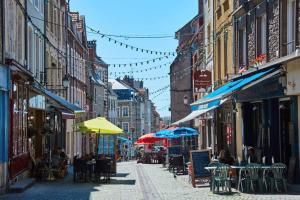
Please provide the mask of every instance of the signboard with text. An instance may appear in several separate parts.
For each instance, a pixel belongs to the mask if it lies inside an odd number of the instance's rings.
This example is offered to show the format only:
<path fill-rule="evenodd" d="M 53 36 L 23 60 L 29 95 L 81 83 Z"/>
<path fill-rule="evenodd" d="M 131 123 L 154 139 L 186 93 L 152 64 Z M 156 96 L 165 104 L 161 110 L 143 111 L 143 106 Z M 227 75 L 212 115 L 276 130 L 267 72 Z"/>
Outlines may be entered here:
<path fill-rule="evenodd" d="M 200 93 L 207 92 L 209 87 L 210 87 L 212 83 L 211 84 L 212 78 L 212 73 L 210 71 L 206 70 L 199 70 L 195 69 L 193 73 L 194 91 L 196 93 Z"/>

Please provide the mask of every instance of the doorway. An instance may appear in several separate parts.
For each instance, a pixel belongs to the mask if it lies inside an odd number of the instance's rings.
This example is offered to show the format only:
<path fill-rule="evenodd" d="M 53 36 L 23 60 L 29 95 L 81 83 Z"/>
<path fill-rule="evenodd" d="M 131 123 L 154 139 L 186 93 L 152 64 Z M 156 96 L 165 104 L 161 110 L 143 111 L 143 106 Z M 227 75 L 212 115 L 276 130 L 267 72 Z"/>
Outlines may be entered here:
<path fill-rule="evenodd" d="M 291 121 L 291 104 L 290 100 L 286 100 L 284 101 L 280 101 L 279 108 L 279 134 L 280 142 L 279 140 L 280 156 L 280 161 L 288 166 L 290 157 L 291 157 L 292 137 L 294 124 Z"/>

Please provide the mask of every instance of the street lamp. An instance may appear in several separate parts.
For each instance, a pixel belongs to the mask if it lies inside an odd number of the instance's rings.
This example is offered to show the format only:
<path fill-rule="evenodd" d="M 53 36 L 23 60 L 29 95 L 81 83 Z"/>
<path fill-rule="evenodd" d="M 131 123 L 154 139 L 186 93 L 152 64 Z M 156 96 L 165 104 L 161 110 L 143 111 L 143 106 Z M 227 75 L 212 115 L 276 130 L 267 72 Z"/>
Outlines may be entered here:
<path fill-rule="evenodd" d="M 63 87 L 66 89 L 68 88 L 70 84 L 70 80 L 68 75 L 66 73 L 62 80 Z"/>

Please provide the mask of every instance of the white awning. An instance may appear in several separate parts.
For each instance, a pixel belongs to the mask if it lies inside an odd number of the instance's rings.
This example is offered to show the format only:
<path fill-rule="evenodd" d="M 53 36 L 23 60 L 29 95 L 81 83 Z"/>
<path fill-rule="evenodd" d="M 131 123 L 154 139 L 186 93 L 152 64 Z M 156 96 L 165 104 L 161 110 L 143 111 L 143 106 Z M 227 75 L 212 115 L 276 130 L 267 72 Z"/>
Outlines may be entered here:
<path fill-rule="evenodd" d="M 178 125 L 185 122 L 192 120 L 198 117 L 203 114 L 205 114 L 205 113 L 218 107 L 219 106 L 215 106 L 205 109 L 197 110 L 192 112 L 188 115 L 182 119 L 178 121 L 173 123 L 172 125 Z"/>

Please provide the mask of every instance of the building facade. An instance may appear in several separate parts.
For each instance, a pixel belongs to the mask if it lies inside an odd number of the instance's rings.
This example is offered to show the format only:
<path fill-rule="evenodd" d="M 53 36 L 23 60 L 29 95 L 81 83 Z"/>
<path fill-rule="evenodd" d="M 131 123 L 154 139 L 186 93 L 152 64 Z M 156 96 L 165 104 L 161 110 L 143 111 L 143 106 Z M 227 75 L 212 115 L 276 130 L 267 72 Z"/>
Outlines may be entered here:
<path fill-rule="evenodd" d="M 192 54 L 190 42 L 193 33 L 192 26 L 193 19 L 176 32 L 176 38 L 178 41 L 177 56 L 173 62 L 170 67 L 170 84 L 171 106 L 171 117 L 172 123 L 179 120 L 190 113 L 189 103 L 191 103 L 193 98 L 192 93 L 193 95 L 192 86 Z M 183 98 L 177 98 L 181 96 Z M 195 19 L 198 17 L 196 15 Z"/>
<path fill-rule="evenodd" d="M 269 69 L 276 69 L 282 72 L 273 75 L 255 85 L 237 93 L 236 100 L 238 111 L 236 121 L 236 128 L 238 132 L 242 132 L 242 134 L 237 136 L 237 154 L 242 157 L 243 146 L 254 146 L 261 157 L 271 155 L 275 162 L 280 162 L 286 164 L 289 170 L 288 182 L 293 183 L 297 182 L 296 174 L 299 170 L 299 129 L 298 112 L 299 94 L 297 91 L 297 85 L 295 77 L 299 75 L 298 69 L 299 57 L 297 47 L 299 44 L 299 38 L 297 34 L 299 30 L 299 21 L 296 16 L 299 11 L 299 3 L 293 0 L 289 1 L 283 1 L 275 0 L 273 1 L 263 1 L 249 2 L 235 1 L 236 11 L 234 16 L 235 20 L 234 28 L 235 32 L 235 66 L 242 72 L 246 73 L 254 69 L 260 70 L 265 65 L 269 66 Z"/>
<path fill-rule="evenodd" d="M 72 12 L 68 11 L 67 23 L 68 27 L 67 34 L 67 48 L 66 46 L 67 64 L 66 73 L 70 79 L 70 86 L 67 91 L 67 100 L 70 102 L 87 111 L 87 98 L 86 94 L 87 88 L 87 84 L 89 77 L 87 64 L 88 56 L 88 51 L 87 38 L 85 26 L 85 20 L 84 16 L 80 16 L 78 12 Z M 66 128 L 67 142 L 66 151 L 68 155 L 72 158 L 77 154 L 82 155 L 89 152 L 88 145 L 89 145 L 88 141 L 89 135 L 85 135 L 75 130 L 73 124 L 83 121 L 87 119 L 87 115 L 80 115 L 75 117 L 75 119 L 67 120 Z"/>
<path fill-rule="evenodd" d="M 116 125 L 119 124 L 118 120 L 117 105 L 117 101 L 118 97 L 116 93 L 114 92 L 112 88 L 112 85 L 109 81 L 108 86 L 108 104 L 109 102 L 108 106 L 109 110 L 108 108 L 108 120 L 114 124 Z"/>
<path fill-rule="evenodd" d="M 95 116 L 108 117 L 108 108 L 109 110 L 108 103 L 108 66 L 97 54 L 96 48 L 97 50 L 96 41 L 94 40 L 92 41 L 88 41 L 89 55 L 89 62 L 88 62 L 90 77 L 92 82 L 94 83 L 91 89 L 94 91 L 92 92 L 94 99 L 93 108 L 93 112 Z"/>
<path fill-rule="evenodd" d="M 10 97 L 9 102 L 10 107 L 9 112 L 10 117 L 9 138 L 9 164 L 8 168 L 10 181 L 14 181 L 14 178 L 26 176 L 27 168 L 29 157 L 27 145 L 28 143 L 27 131 L 28 95 L 29 85 L 25 83 L 33 80 L 33 77 L 26 63 L 26 25 L 26 16 L 24 10 L 26 10 L 26 1 L 5 0 L 4 3 L 4 10 L 5 28 L 4 33 L 5 37 L 4 54 L 5 63 L 9 66 L 11 73 Z"/>

